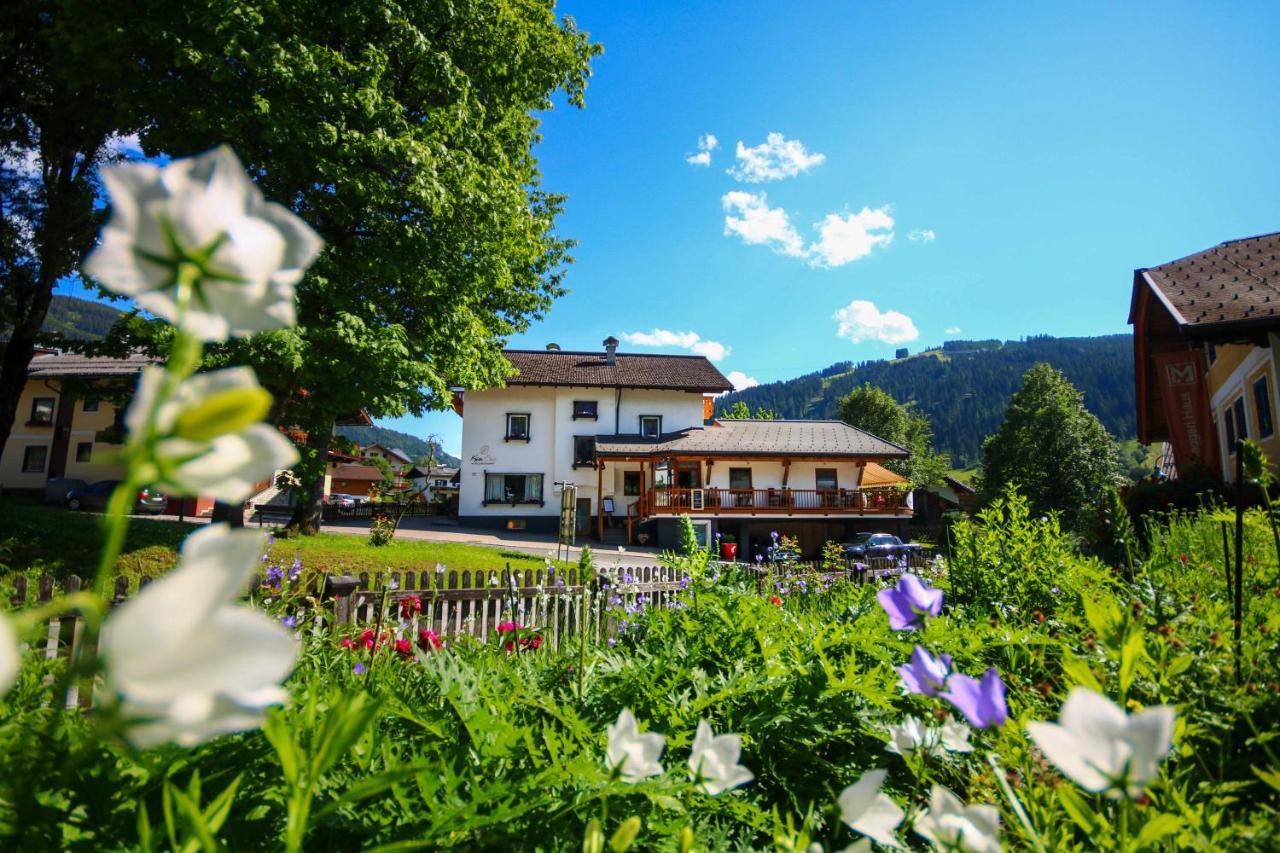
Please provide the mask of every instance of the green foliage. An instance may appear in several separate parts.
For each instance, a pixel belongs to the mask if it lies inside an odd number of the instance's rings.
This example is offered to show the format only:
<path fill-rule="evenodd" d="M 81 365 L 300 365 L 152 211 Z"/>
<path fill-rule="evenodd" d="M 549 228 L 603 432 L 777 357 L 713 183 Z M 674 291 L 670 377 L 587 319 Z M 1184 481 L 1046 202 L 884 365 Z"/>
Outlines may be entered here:
<path fill-rule="evenodd" d="M 933 449 L 933 433 L 928 417 L 916 410 L 913 404 L 900 404 L 884 390 L 867 384 L 850 392 L 840 400 L 839 409 L 840 419 L 867 432 L 906 448 L 912 455 L 906 460 L 891 460 L 884 465 L 907 478 L 913 486 L 930 486 L 940 482 L 950 469 L 950 458 Z"/>
<path fill-rule="evenodd" d="M 1102 566 L 1079 556 L 1061 529 L 1055 516 L 1037 517 L 1027 500 L 1013 488 L 1003 496 L 994 500 L 973 519 L 960 519 L 951 528 L 952 551 L 951 570 L 952 597 L 956 602 L 999 616 L 1020 612 L 1022 616 L 1034 611 L 1048 615 L 1085 588 L 1104 588 L 1109 584 L 1108 573 Z"/>
<path fill-rule="evenodd" d="M 1235 670 L 1218 524 L 1212 514 L 1175 514 L 1153 529 L 1141 569 L 1131 583 L 1073 552 L 1053 518 L 1037 519 L 1015 495 L 960 530 L 956 558 L 923 574 L 947 593 L 944 613 L 916 632 L 891 632 L 871 586 L 788 583 L 776 605 L 745 572 L 702 577 L 680 607 L 648 609 L 616 643 L 508 652 L 497 644 L 461 641 L 404 658 L 385 644 L 375 652 L 340 648 L 341 629 L 300 625 L 304 654 L 288 685 L 291 702 L 271 714 L 264 731 L 227 736 L 193 750 L 166 748 L 139 757 L 90 731 L 90 716 L 48 709 L 50 663 L 32 663 L 0 705 L 0 834 L 13 849 L 365 849 L 369 848 L 548 849 L 715 850 L 843 848 L 857 839 L 839 820 L 837 795 L 872 766 L 887 769 L 886 792 L 914 815 L 934 781 L 966 800 L 998 805 L 1006 850 L 1034 847 L 1003 788 L 1008 783 L 1046 850 L 1117 849 L 1121 805 L 1077 788 L 1043 760 L 1024 733 L 1027 720 L 1053 719 L 1073 686 L 1089 685 L 1132 709 L 1166 703 L 1177 708 L 1176 743 L 1146 801 L 1129 811 L 1131 850 L 1270 850 L 1280 845 L 1280 773 L 1275 732 L 1280 730 L 1277 565 L 1264 512 L 1246 515 L 1246 603 L 1239 674 Z M 956 669 L 975 674 L 995 665 L 1008 686 L 1011 720 L 999 729 L 973 732 L 974 753 L 906 758 L 886 752 L 886 730 L 909 714 L 930 721 L 944 702 L 902 692 L 896 670 L 917 643 L 953 656 Z M 692 788 L 685 761 L 700 719 L 742 737 L 742 759 L 757 778 L 737 791 L 712 798 Z M 627 707 L 645 730 L 665 733 L 664 774 L 634 785 L 613 777 L 604 766 L 605 730 Z M 314 612 L 290 592 L 273 612 Z"/>
<path fill-rule="evenodd" d="M 776 420 L 781 417 L 776 411 L 763 407 L 757 407 L 753 415 L 745 402 L 739 400 L 729 407 L 722 410 L 719 418 L 728 420 L 737 419 Z"/>
<path fill-rule="evenodd" d="M 1061 512 L 1064 529 L 1080 533 L 1088 524 L 1099 496 L 1120 482 L 1121 475 L 1114 441 L 1096 417 L 1083 406 L 1083 395 L 1075 389 L 1062 373 L 1046 363 L 1029 368 L 1023 379 L 1023 387 L 1014 395 L 1001 428 L 984 442 L 983 469 L 976 485 L 984 501 L 991 502 L 1013 485 L 1024 495 L 1034 513 Z"/>
<path fill-rule="evenodd" d="M 896 400 L 914 403 L 936 430 L 936 446 L 941 453 L 951 456 L 958 468 L 971 466 L 981 459 L 982 440 L 996 430 L 1024 372 L 1037 362 L 1047 362 L 1062 371 L 1085 395 L 1086 404 L 1112 434 L 1126 439 L 1136 435 L 1132 337 L 1126 334 L 1091 338 L 1060 338 L 1033 336 L 1021 341 L 947 342 L 942 351 L 931 351 L 903 360 L 880 360 L 857 363 L 839 362 L 826 369 L 786 381 L 766 384 L 726 395 L 721 405 L 734 408 L 739 401 L 750 407 L 768 407 L 788 418 L 838 418 L 840 398 L 868 383 L 886 391 Z"/>
<path fill-rule="evenodd" d="M 393 540 L 396 529 L 396 523 L 391 517 L 385 514 L 379 514 L 374 516 L 371 522 L 368 540 L 370 546 L 378 547 L 385 546 Z"/>

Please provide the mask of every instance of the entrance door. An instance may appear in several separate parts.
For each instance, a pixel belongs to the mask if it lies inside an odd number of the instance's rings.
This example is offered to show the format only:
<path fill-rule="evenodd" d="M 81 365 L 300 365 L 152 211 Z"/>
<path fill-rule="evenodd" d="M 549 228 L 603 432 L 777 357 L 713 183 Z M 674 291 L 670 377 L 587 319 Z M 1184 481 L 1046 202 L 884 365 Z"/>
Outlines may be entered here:
<path fill-rule="evenodd" d="M 590 528 L 592 504 L 591 498 L 578 498 L 576 505 L 576 532 L 580 535 L 585 535 L 590 532 Z"/>
<path fill-rule="evenodd" d="M 701 487 L 700 476 L 700 464 L 696 462 L 688 463 L 681 462 L 676 470 L 676 486 L 680 488 L 692 489 Z"/>

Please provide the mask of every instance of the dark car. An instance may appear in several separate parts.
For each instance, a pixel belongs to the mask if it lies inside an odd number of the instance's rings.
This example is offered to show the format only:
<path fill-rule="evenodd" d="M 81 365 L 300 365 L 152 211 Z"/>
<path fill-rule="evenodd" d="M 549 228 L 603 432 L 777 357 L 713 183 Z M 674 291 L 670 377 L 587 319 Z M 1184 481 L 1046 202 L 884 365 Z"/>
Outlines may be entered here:
<path fill-rule="evenodd" d="M 843 546 L 845 557 L 852 559 L 863 559 L 897 557 L 911 554 L 920 550 L 922 546 L 910 543 L 904 543 L 896 535 L 884 533 L 860 533 Z"/>
<path fill-rule="evenodd" d="M 69 489 L 66 494 L 65 503 L 68 508 L 75 510 L 85 509 L 104 510 L 115 488 L 121 483 L 117 480 L 97 481 L 87 486 Z M 168 506 L 168 497 L 156 490 L 144 487 L 137 492 L 134 507 L 135 512 L 163 513 Z"/>

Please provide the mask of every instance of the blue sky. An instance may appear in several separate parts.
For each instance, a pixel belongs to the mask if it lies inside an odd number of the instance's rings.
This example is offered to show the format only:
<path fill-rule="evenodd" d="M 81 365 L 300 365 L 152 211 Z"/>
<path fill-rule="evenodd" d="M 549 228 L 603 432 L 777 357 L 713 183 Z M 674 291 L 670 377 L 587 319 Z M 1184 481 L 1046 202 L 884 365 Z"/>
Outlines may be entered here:
<path fill-rule="evenodd" d="M 514 346 L 594 349 L 610 333 L 624 339 L 623 349 L 707 352 L 722 370 L 763 382 L 785 379 L 846 359 L 858 361 L 963 338 L 1092 335 L 1124 331 L 1132 270 L 1203 249 L 1222 240 L 1280 229 L 1280 4 L 1231 4 L 1039 4 L 574 2 L 558 6 L 605 47 L 588 90 L 586 111 L 560 107 L 545 115 L 539 155 L 547 189 L 569 194 L 560 231 L 579 241 L 564 298 Z M 450 412 L 381 422 L 418 435 L 439 434 L 453 453 L 460 445 L 461 419 Z M 719 140 L 706 165 L 687 162 L 706 133 Z"/>

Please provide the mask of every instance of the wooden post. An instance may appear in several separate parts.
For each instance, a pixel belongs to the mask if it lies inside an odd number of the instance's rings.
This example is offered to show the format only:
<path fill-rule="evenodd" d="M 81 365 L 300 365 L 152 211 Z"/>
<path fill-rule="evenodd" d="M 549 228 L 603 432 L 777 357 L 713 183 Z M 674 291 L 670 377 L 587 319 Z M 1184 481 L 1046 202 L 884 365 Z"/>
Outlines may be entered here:
<path fill-rule="evenodd" d="M 640 510 L 637 517 L 642 520 L 644 516 L 648 514 L 646 502 L 647 500 L 647 480 L 646 464 L 643 458 L 640 462 L 640 492 L 639 496 Z"/>
<path fill-rule="evenodd" d="M 604 463 L 601 461 L 597 463 L 597 504 L 598 526 L 598 537 L 599 541 L 603 542 L 604 536 L 603 494 L 603 477 Z"/>

